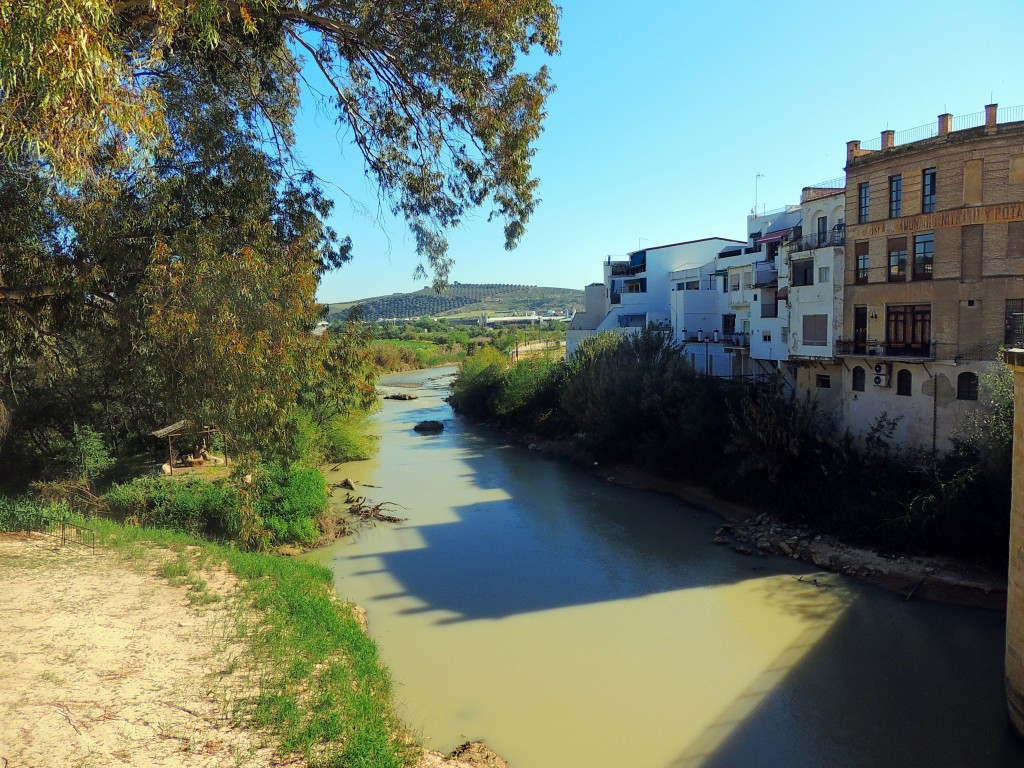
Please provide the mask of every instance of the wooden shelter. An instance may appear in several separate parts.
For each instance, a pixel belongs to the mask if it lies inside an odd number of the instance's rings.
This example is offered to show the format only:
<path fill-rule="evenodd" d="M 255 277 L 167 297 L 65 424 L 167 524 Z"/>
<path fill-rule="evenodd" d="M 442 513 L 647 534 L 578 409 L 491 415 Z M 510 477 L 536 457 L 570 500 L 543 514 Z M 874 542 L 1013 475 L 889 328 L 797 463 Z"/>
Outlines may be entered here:
<path fill-rule="evenodd" d="M 153 437 L 160 441 L 167 439 L 167 463 L 173 476 L 174 460 L 174 441 L 183 434 L 192 431 L 188 420 L 181 420 L 151 433 Z M 208 426 L 204 426 L 195 431 L 196 437 L 204 438 L 213 434 L 221 434 L 219 428 Z M 224 455 L 225 467 L 228 463 L 228 456 L 226 448 L 226 438 L 225 436 Z"/>

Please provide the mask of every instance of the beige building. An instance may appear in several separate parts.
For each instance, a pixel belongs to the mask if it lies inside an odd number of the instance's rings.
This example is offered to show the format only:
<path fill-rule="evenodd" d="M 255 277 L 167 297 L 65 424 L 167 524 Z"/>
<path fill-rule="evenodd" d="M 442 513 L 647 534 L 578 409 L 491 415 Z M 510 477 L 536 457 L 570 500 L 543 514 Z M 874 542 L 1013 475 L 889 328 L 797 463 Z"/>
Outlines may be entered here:
<path fill-rule="evenodd" d="M 836 346 L 844 365 L 844 420 L 851 432 L 863 434 L 882 412 L 900 418 L 894 439 L 901 444 L 944 450 L 964 408 L 972 408 L 978 397 L 978 374 L 995 357 L 1000 346 L 1024 346 L 1024 109 L 1002 110 L 990 104 L 981 114 L 959 118 L 941 114 L 936 124 L 897 134 L 886 130 L 872 147 L 851 140 L 847 149 L 845 288 L 843 306 L 843 337 Z"/>

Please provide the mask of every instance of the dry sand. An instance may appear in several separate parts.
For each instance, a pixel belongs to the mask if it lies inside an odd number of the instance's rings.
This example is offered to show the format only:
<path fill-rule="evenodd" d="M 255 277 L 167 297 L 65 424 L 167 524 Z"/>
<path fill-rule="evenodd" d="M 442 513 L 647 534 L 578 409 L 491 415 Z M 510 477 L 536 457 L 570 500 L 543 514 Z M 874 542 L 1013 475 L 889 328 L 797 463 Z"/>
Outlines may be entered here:
<path fill-rule="evenodd" d="M 205 605 L 192 605 L 189 585 L 175 585 L 159 575 L 160 566 L 177 556 L 159 548 L 145 553 L 62 547 L 40 534 L 0 534 L 0 768 L 107 768 L 119 766 L 230 768 L 307 765 L 304 759 L 280 757 L 267 737 L 230 723 L 231 702 L 246 690 L 246 681 L 233 662 L 240 649 L 232 644 L 231 597 L 238 583 L 222 569 L 201 572 L 208 591 L 221 599 Z M 505 768 L 506 763 L 482 744 L 465 744 L 448 757 L 426 751 L 421 755 L 419 768 Z"/>
<path fill-rule="evenodd" d="M 230 725 L 227 703 L 242 684 L 237 675 L 224 673 L 231 665 L 231 651 L 223 642 L 229 629 L 226 600 L 200 607 L 189 605 L 187 586 L 174 586 L 156 572 L 166 553 L 133 560 L 122 554 L 56 546 L 52 540 L 37 536 L 1 534 L 0 539 L 0 768 L 144 766 L 270 766 L 283 764 L 256 734 Z M 226 596 L 234 587 L 229 575 L 206 573 L 210 592 Z"/>

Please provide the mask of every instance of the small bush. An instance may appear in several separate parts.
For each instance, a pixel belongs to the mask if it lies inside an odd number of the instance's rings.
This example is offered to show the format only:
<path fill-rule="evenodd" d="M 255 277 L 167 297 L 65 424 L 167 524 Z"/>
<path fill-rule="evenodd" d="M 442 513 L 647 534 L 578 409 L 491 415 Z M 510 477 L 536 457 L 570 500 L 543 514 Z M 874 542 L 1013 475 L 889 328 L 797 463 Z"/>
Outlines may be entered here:
<path fill-rule="evenodd" d="M 65 502 L 42 502 L 19 498 L 11 498 L 0 496 L 0 531 L 23 531 L 37 528 L 39 515 L 51 520 L 67 520 L 73 517 L 72 510 Z"/>
<path fill-rule="evenodd" d="M 557 405 L 557 390 L 562 378 L 564 365 L 560 362 L 540 358 L 522 360 L 508 368 L 493 396 L 493 411 L 498 417 L 519 416 L 527 413 L 536 414 Z"/>
<path fill-rule="evenodd" d="M 493 399 L 499 391 L 505 372 L 508 368 L 508 361 L 506 356 L 493 347 L 482 347 L 473 356 L 467 357 L 462 365 L 459 374 L 453 383 L 450 401 L 455 410 L 474 416 L 490 416 L 493 412 Z"/>
<path fill-rule="evenodd" d="M 327 461 L 336 462 L 342 462 L 368 459 L 376 452 L 377 446 L 376 439 L 365 431 L 366 418 L 363 414 L 353 415 L 336 415 L 330 420 L 325 429 L 325 440 L 326 444 L 324 457 Z"/>
<path fill-rule="evenodd" d="M 112 511 L 119 519 L 147 527 L 168 528 L 213 538 L 234 538 L 238 531 L 237 514 L 237 492 L 231 484 L 225 481 L 208 482 L 191 476 L 182 479 L 157 477 L 139 478 L 124 484 L 115 484 L 106 495 L 106 500 Z"/>
<path fill-rule="evenodd" d="M 89 483 L 96 477 L 115 463 L 115 458 L 111 456 L 103 441 L 102 435 L 90 427 L 80 427 L 76 425 L 73 431 L 73 436 L 68 451 L 68 459 L 72 473 L 76 478 Z"/>
<path fill-rule="evenodd" d="M 210 538 L 232 540 L 247 548 L 261 549 L 278 544 L 291 543 L 312 544 L 319 536 L 318 517 L 327 506 L 328 496 L 326 484 L 321 471 L 297 463 L 284 468 L 278 464 L 268 464 L 254 471 L 250 483 L 241 477 L 210 482 L 191 476 L 182 479 L 166 477 L 138 478 L 130 482 L 113 486 L 105 498 L 114 515 L 124 521 L 147 527 L 168 528 Z"/>

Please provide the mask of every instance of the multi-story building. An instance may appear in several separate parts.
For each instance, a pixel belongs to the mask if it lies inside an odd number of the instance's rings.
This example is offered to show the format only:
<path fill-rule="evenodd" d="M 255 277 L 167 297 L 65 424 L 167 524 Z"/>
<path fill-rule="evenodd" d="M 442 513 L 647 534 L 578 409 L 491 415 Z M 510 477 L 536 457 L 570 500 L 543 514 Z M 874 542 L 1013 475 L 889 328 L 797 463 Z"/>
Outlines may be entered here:
<path fill-rule="evenodd" d="M 672 326 L 672 293 L 674 286 L 669 275 L 712 261 L 724 247 L 742 244 L 738 241 L 714 237 L 653 247 L 633 252 L 621 259 L 607 257 L 604 267 L 604 310 L 600 322 L 590 329 L 576 326 L 593 325 L 589 299 L 586 319 L 577 324 L 571 324 L 575 347 L 587 336 L 606 331 L 626 333 L 650 326 L 660 327 L 669 330 Z"/>
<path fill-rule="evenodd" d="M 800 210 L 803 224 L 798 235 L 782 242 L 778 292 L 785 303 L 789 326 L 783 329 L 789 378 L 800 391 L 810 392 L 817 398 L 821 408 L 837 421 L 842 419 L 842 363 L 836 356 L 836 341 L 842 337 L 843 282 L 845 265 L 845 178 L 806 187 L 802 190 Z"/>
<path fill-rule="evenodd" d="M 994 103 L 977 115 L 954 119 L 950 114 L 939 115 L 937 124 L 898 134 L 886 130 L 872 147 L 851 140 L 847 147 L 845 291 L 843 305 L 843 336 L 838 345 L 845 372 L 843 407 L 846 425 L 855 432 L 864 430 L 883 413 L 900 418 L 895 437 L 900 443 L 943 450 L 964 411 L 978 398 L 978 374 L 994 359 L 1001 344 L 1024 346 L 1024 107 L 1000 111 Z"/>
<path fill-rule="evenodd" d="M 786 319 L 777 294 L 779 243 L 792 235 L 800 225 L 799 208 L 789 207 L 771 213 L 748 216 L 746 241 L 730 241 L 710 262 L 674 272 L 669 276 L 672 287 L 672 325 L 676 340 L 687 345 L 686 352 L 697 370 L 714 376 L 755 378 L 775 374 L 779 360 L 785 360 L 784 324 Z"/>

